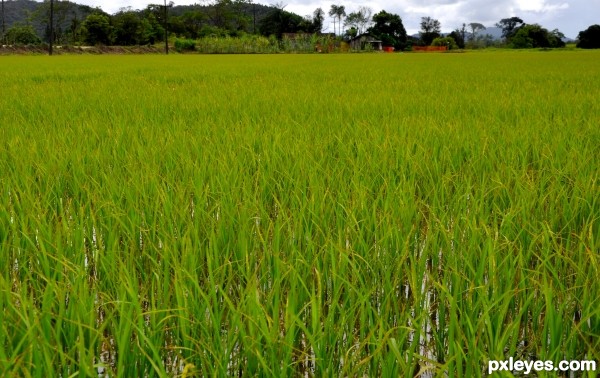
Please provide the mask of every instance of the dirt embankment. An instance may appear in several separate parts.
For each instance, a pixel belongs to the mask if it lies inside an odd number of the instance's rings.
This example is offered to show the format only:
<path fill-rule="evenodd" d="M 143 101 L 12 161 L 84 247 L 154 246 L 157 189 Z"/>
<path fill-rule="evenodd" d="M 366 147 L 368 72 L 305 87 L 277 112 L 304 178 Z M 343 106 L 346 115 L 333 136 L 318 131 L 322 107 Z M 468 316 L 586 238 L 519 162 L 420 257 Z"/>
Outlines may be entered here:
<path fill-rule="evenodd" d="M 121 55 L 130 54 L 160 54 L 164 53 L 164 46 L 157 47 L 155 46 L 54 46 L 53 50 L 53 54 L 57 55 L 68 54 L 117 54 Z M 48 46 L 28 46 L 6 45 L 0 45 L 0 55 L 44 55 L 48 54 Z"/>

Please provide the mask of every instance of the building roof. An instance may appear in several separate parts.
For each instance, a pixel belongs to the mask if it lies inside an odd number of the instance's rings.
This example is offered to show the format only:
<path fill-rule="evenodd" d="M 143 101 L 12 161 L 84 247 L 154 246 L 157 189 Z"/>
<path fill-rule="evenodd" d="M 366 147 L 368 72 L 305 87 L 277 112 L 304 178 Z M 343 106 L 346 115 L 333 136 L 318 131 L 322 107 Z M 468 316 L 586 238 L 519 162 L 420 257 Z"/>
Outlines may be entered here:
<path fill-rule="evenodd" d="M 350 40 L 352 41 L 360 40 L 364 38 L 365 38 L 365 41 L 368 42 L 383 42 L 380 40 L 375 39 L 375 37 L 368 33 L 365 33 L 358 35 Z"/>

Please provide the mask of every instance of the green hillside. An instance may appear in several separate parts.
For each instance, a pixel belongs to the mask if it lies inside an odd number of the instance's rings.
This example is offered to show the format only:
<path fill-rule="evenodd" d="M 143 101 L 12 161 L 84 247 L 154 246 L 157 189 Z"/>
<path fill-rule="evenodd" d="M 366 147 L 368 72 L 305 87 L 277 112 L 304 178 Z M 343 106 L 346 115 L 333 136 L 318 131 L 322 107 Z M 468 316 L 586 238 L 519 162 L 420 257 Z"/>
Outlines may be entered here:
<path fill-rule="evenodd" d="M 82 35 L 86 18 L 91 14 L 96 13 L 106 17 L 111 41 L 118 45 L 120 28 L 125 29 L 124 33 L 132 34 L 131 28 L 142 30 L 141 33 L 150 33 L 155 37 L 135 41 L 144 44 L 151 43 L 164 38 L 164 6 L 151 4 L 145 9 L 137 10 L 126 8 L 114 14 L 109 14 L 101 9 L 66 1 L 54 1 L 54 43 L 59 44 L 86 43 Z M 262 19 L 276 8 L 258 4 L 250 4 L 243 2 L 221 2 L 210 5 L 189 5 L 173 6 L 169 8 L 168 26 L 170 34 L 190 38 L 196 38 L 202 34 L 235 35 L 241 32 L 250 33 L 258 33 L 258 26 Z M 4 1 L 4 21 L 5 33 L 14 27 L 31 27 L 36 35 L 43 41 L 49 41 L 49 18 L 50 3 L 27 0 Z"/>

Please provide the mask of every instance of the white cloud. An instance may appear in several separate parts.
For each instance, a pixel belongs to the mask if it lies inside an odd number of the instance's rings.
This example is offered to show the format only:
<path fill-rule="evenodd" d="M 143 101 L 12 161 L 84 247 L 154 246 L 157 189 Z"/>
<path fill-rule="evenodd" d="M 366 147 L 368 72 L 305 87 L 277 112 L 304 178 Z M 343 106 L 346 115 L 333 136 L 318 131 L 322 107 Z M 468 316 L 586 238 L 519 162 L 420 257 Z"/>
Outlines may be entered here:
<path fill-rule="evenodd" d="M 521 0 L 517 1 L 519 9 L 525 12 L 546 13 L 550 13 L 569 8 L 569 3 L 550 3 L 546 1 L 542 0 Z"/>

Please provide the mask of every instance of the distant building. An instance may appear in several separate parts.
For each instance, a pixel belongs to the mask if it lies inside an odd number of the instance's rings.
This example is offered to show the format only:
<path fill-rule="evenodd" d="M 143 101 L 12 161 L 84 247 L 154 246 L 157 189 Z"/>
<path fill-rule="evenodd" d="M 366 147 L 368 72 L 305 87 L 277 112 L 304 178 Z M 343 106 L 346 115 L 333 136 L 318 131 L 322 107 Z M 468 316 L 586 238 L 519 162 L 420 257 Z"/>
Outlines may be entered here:
<path fill-rule="evenodd" d="M 374 50 L 379 51 L 383 50 L 382 41 L 375 38 L 371 35 L 367 33 L 356 36 L 350 40 L 351 49 L 356 50 L 363 50 L 369 46 Z"/>

